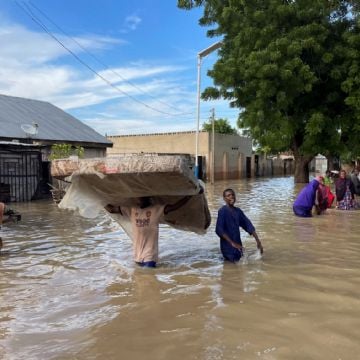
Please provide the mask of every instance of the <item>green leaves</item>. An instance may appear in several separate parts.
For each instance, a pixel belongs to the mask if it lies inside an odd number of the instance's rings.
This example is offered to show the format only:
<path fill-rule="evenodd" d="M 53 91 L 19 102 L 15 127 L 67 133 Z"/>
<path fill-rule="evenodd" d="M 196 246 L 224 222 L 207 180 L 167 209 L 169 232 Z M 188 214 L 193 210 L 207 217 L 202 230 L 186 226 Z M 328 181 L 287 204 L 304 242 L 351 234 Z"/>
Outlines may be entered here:
<path fill-rule="evenodd" d="M 359 5 L 357 1 L 301 0 L 286 1 L 280 0 L 206 0 L 202 1 L 184 1 L 192 6 L 203 6 L 204 13 L 200 23 L 212 27 L 211 31 L 223 37 L 223 45 L 220 52 L 220 57 L 209 74 L 213 79 L 216 86 L 208 88 L 203 93 L 203 99 L 228 98 L 232 105 L 243 109 L 238 124 L 246 128 L 261 146 L 268 146 L 274 151 L 281 149 L 289 149 L 310 155 L 317 151 L 325 153 L 337 152 L 346 147 L 358 148 L 354 145 L 353 134 L 359 137 L 360 105 L 360 36 Z M 338 128 L 343 128 L 342 138 L 338 132 Z"/>
<path fill-rule="evenodd" d="M 232 128 L 230 124 L 227 119 L 220 119 L 222 118 L 214 120 L 214 128 L 216 133 L 225 134 L 237 134 L 236 128 Z M 202 127 L 202 131 L 212 132 L 212 122 L 210 119 L 209 121 L 204 123 Z"/>
<path fill-rule="evenodd" d="M 81 146 L 75 146 L 75 147 L 70 144 L 53 144 L 51 148 L 51 154 L 49 157 L 50 160 L 60 159 L 64 159 L 68 158 L 73 155 L 78 157 L 81 158 L 84 156 L 84 148 Z"/>

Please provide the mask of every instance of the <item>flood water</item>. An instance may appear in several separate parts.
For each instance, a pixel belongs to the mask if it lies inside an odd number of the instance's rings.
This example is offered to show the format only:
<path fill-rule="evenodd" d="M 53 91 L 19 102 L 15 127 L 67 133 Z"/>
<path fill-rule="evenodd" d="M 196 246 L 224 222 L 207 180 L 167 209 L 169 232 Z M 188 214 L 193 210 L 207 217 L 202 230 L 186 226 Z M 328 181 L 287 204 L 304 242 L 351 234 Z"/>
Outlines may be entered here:
<path fill-rule="evenodd" d="M 213 219 L 207 234 L 203 236 L 177 231 L 165 226 L 160 228 L 160 261 L 158 269 L 140 269 L 133 264 L 130 239 L 105 213 L 96 219 L 84 219 L 71 212 L 58 209 L 51 200 L 13 205 L 24 216 L 20 224 L 3 225 L 2 235 L 7 253 L 0 256 L 0 359 L 13 360 L 28 359 L 137 359 L 160 360 L 201 359 L 206 360 L 223 359 L 360 359 L 360 211 L 346 212 L 331 210 L 327 215 L 306 219 L 294 217 L 291 204 L 300 188 L 293 185 L 293 177 L 221 182 L 207 186 L 206 191 Z M 242 232 L 247 256 L 238 264 L 224 264 L 220 256 L 218 239 L 214 233 L 217 210 L 223 203 L 222 190 L 230 185 L 238 195 L 237 203 L 253 222 L 264 245 L 264 255 L 260 258 L 252 237 Z"/>

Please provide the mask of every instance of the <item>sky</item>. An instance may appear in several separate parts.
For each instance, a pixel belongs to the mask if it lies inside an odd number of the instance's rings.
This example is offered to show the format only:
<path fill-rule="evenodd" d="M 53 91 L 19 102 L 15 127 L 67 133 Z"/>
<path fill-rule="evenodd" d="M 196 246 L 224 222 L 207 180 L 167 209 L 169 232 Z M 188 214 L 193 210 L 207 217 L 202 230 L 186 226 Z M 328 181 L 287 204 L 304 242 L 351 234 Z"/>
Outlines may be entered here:
<path fill-rule="evenodd" d="M 34 99 L 49 102 L 71 114 L 103 135 L 146 134 L 179 131 L 194 131 L 197 127 L 197 54 L 221 39 L 206 37 L 206 29 L 198 24 L 203 9 L 196 9 L 189 11 L 178 9 L 176 0 L 140 0 L 134 1 L 114 0 L 0 0 L 0 94 Z M 213 107 L 216 118 L 227 118 L 235 128 L 238 111 L 230 108 L 225 100 L 200 101 L 200 129 L 204 122 L 208 121 Z M 212 79 L 206 75 L 216 60 L 217 54 L 216 50 L 201 61 L 201 91 L 212 84 Z"/>

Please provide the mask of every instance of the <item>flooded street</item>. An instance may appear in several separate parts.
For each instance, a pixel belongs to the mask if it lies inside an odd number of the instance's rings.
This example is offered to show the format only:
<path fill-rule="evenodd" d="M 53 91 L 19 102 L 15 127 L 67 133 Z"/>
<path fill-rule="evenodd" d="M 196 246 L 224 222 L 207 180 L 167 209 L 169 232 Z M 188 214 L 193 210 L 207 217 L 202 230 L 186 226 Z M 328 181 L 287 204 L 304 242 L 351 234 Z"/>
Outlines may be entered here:
<path fill-rule="evenodd" d="M 133 264 L 131 240 L 105 213 L 96 219 L 85 219 L 71 212 L 60 210 L 51 200 L 12 205 L 23 214 L 19 225 L 3 225 L 2 235 L 7 253 L 0 257 L 0 359 L 13 360 L 28 359 L 139 359 L 160 360 L 201 359 L 205 360 L 250 359 L 286 360 L 291 359 L 358 359 L 360 351 L 360 235 L 360 211 L 343 212 L 332 209 L 325 215 L 310 219 L 294 217 L 291 205 L 300 187 L 294 186 L 292 177 L 218 182 L 213 186 L 207 185 L 206 191 L 212 216 L 212 224 L 205 236 L 177 231 L 166 226 L 160 228 L 160 263 L 157 269 L 138 268 Z M 264 246 L 264 256 L 259 257 L 254 239 L 242 231 L 247 256 L 238 264 L 224 264 L 221 258 L 218 239 L 214 232 L 218 208 L 223 205 L 222 192 L 225 187 L 233 187 L 238 196 L 237 203 L 251 219 Z"/>

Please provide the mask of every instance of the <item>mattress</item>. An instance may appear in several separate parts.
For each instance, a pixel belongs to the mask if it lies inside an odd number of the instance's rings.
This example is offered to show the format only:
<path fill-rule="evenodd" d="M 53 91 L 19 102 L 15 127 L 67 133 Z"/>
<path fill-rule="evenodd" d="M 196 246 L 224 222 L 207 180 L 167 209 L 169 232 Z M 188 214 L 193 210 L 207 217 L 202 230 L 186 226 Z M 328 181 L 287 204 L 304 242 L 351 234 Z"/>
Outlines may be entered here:
<path fill-rule="evenodd" d="M 137 197 L 147 196 L 151 197 L 153 203 L 168 204 L 173 204 L 185 196 L 191 196 L 190 200 L 182 207 L 164 216 L 161 222 L 178 229 L 200 233 L 204 233 L 210 224 L 210 214 L 205 193 L 199 194 L 200 188 L 204 186 L 193 174 L 188 157 L 183 155 L 133 154 L 125 154 L 103 158 L 83 159 L 70 158 L 52 161 L 51 170 L 52 177 L 69 180 L 71 184 L 67 190 L 65 196 L 59 204 L 59 208 L 77 210 L 82 216 L 93 218 L 97 216 L 100 211 L 105 211 L 103 207 L 109 204 L 116 206 L 133 206 Z M 121 216 L 112 215 L 125 229 L 125 225 L 121 223 Z"/>

